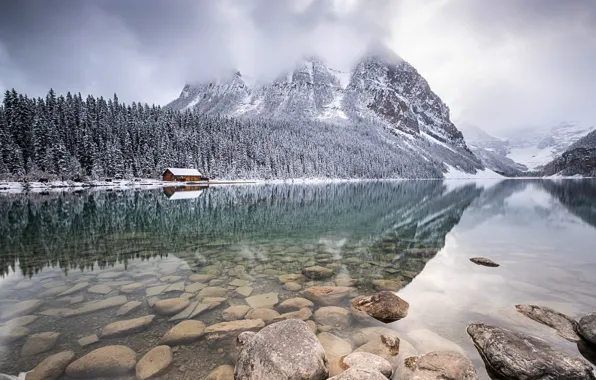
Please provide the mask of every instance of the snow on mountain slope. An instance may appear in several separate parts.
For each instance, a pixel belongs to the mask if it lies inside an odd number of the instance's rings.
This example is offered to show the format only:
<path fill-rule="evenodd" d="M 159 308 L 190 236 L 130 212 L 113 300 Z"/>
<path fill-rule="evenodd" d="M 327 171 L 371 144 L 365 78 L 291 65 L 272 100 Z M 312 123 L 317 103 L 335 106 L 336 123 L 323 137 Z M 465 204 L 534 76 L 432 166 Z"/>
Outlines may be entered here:
<path fill-rule="evenodd" d="M 424 78 L 409 64 L 388 49 L 366 55 L 349 73 L 331 68 L 318 58 L 308 58 L 298 63 L 293 71 L 280 76 L 271 83 L 248 84 L 239 72 L 234 73 L 226 80 L 186 85 L 179 97 L 166 107 L 178 110 L 190 109 L 202 113 L 246 118 L 275 119 L 293 123 L 318 122 L 336 126 L 349 125 L 370 129 L 370 133 L 388 134 L 387 138 L 397 149 L 407 152 L 408 157 L 414 157 L 432 163 L 440 172 L 447 173 L 450 167 L 472 174 L 484 169 L 482 163 L 468 148 L 461 133 L 450 120 L 449 109 L 432 90 Z"/>
<path fill-rule="evenodd" d="M 565 176 L 573 176 L 596 177 L 596 129 L 574 143 L 559 156 L 543 167 L 542 174 L 548 176 L 556 175 Z"/>
<path fill-rule="evenodd" d="M 561 154 L 574 143 L 596 128 L 594 126 L 588 127 L 582 126 L 572 123 L 562 123 L 553 127 L 549 130 L 538 130 L 534 129 L 513 131 L 505 136 L 508 138 L 510 151 L 507 157 L 528 167 L 529 170 L 538 170 Z"/>

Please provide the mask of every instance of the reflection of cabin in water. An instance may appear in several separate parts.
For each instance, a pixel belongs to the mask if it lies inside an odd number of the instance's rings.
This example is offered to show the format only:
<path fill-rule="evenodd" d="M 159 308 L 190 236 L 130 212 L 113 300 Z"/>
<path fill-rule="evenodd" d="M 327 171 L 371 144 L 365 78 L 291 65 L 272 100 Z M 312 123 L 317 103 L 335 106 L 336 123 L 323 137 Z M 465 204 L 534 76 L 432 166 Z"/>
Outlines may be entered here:
<path fill-rule="evenodd" d="M 199 197 L 203 191 L 203 190 L 208 188 L 210 186 L 170 186 L 162 188 L 164 192 L 169 199 L 170 200 L 191 199 Z"/>
<path fill-rule="evenodd" d="M 202 175 L 198 170 L 189 168 L 167 168 L 164 172 L 162 176 L 164 181 L 179 181 L 183 182 L 194 181 L 208 181 L 208 178 L 202 176 Z"/>

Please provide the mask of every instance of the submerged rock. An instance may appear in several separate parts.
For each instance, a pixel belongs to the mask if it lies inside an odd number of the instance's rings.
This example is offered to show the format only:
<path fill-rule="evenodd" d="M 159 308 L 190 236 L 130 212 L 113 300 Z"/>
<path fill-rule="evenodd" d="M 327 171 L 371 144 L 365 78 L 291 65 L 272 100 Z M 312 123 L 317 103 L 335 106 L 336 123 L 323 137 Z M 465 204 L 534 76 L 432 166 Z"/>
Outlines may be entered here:
<path fill-rule="evenodd" d="M 407 358 L 404 366 L 400 368 L 399 379 L 402 380 L 479 380 L 476 371 L 471 361 L 466 357 L 459 353 L 451 351 L 436 351 L 420 356 Z"/>
<path fill-rule="evenodd" d="M 520 304 L 516 306 L 517 311 L 538 322 L 555 329 L 560 336 L 570 341 L 575 342 L 579 341 L 580 339 L 576 332 L 577 328 L 577 322 L 571 318 L 550 308 L 541 306 Z"/>
<path fill-rule="evenodd" d="M 135 310 L 142 305 L 142 301 L 130 301 L 120 307 L 116 313 L 116 316 L 123 316 Z"/>
<path fill-rule="evenodd" d="M 223 310 L 222 314 L 222 318 L 226 321 L 230 321 L 242 319 L 251 309 L 251 307 L 246 305 L 234 305 L 236 306 L 231 306 L 224 310 Z"/>
<path fill-rule="evenodd" d="M 66 351 L 51 356 L 45 359 L 26 375 L 25 380 L 54 380 L 59 378 L 64 372 L 66 368 L 75 358 L 75 353 L 71 351 Z"/>
<path fill-rule="evenodd" d="M 380 279 L 376 280 L 373 280 L 372 282 L 376 290 L 383 291 L 390 291 L 394 292 L 400 290 L 404 285 L 402 281 L 400 280 L 393 280 Z"/>
<path fill-rule="evenodd" d="M 70 288 L 59 294 L 57 296 L 61 297 L 73 294 L 77 292 L 81 291 L 89 286 L 89 282 L 79 282 Z"/>
<path fill-rule="evenodd" d="M 0 315 L 0 321 L 8 320 L 27 315 L 37 310 L 43 305 L 43 301 L 35 299 L 16 303 L 9 306 L 3 306 L 2 309 L 4 309 Z"/>
<path fill-rule="evenodd" d="M 136 363 L 136 352 L 125 346 L 117 345 L 115 346 L 108 346 L 99 348 L 91 352 L 79 359 L 71 363 L 66 369 L 66 375 L 72 377 L 86 379 L 96 377 L 115 376 L 128 374 L 134 370 Z"/>
<path fill-rule="evenodd" d="M 343 328 L 349 328 L 351 321 L 351 315 L 350 311 L 340 307 L 334 306 L 326 306 L 318 309 L 314 314 L 314 320 L 320 324 L 325 325 Z"/>
<path fill-rule="evenodd" d="M 406 317 L 409 309 L 409 303 L 399 297 L 392 292 L 388 291 L 383 291 L 369 295 L 356 297 L 352 302 L 353 314 L 358 319 L 366 319 L 366 315 L 374 318 L 382 322 L 389 323 Z"/>
<path fill-rule="evenodd" d="M 5 344 L 14 342 L 23 338 L 29 335 L 30 331 L 28 328 L 20 326 L 15 327 L 8 325 L 4 326 L 0 326 L 0 344 Z"/>
<path fill-rule="evenodd" d="M 304 298 L 297 297 L 293 298 L 287 299 L 280 303 L 277 308 L 281 312 L 287 312 L 296 311 L 301 309 L 305 307 L 309 308 L 313 308 L 314 306 L 313 302 L 309 300 Z"/>
<path fill-rule="evenodd" d="M 257 331 L 266 326 L 262 319 L 258 319 L 256 320 L 241 320 L 219 323 L 209 326 L 205 329 L 206 339 L 211 342 L 228 339 L 232 339 L 238 336 L 241 332 L 248 331 Z"/>
<path fill-rule="evenodd" d="M 104 327 L 102 331 L 102 337 L 110 337 L 123 336 L 141 331 L 147 329 L 153 322 L 155 315 L 151 315 L 133 319 L 114 322 Z"/>
<path fill-rule="evenodd" d="M 94 335 L 91 335 L 78 339 L 77 342 L 81 347 L 85 347 L 95 343 L 99 341 L 99 339 L 97 335 L 93 334 Z"/>
<path fill-rule="evenodd" d="M 234 380 L 234 369 L 232 366 L 228 365 L 221 365 L 214 370 L 210 373 L 208 375 L 204 380 Z"/>
<path fill-rule="evenodd" d="M 470 261 L 478 265 L 480 265 L 490 267 L 498 267 L 501 265 L 487 258 L 483 257 L 473 257 L 475 258 L 470 258 Z"/>
<path fill-rule="evenodd" d="M 21 350 L 21 356 L 30 356 L 34 355 L 51 350 L 56 344 L 61 334 L 56 332 L 44 332 L 42 333 L 34 334 L 29 337 L 23 346 Z"/>
<path fill-rule="evenodd" d="M 388 378 L 385 375 L 378 371 L 373 369 L 360 367 L 351 368 L 341 373 L 336 376 L 330 377 L 329 380 L 385 380 Z"/>
<path fill-rule="evenodd" d="M 340 359 L 340 363 L 341 367 L 346 369 L 351 368 L 366 368 L 374 370 L 382 373 L 385 377 L 390 378 L 392 374 L 393 370 L 391 364 L 385 359 L 379 356 L 366 352 L 354 352 Z"/>
<path fill-rule="evenodd" d="M 200 339 L 204 335 L 205 329 L 205 325 L 203 322 L 196 320 L 188 320 L 179 323 L 168 331 L 160 340 L 160 344 L 166 344 L 172 346 L 184 344 L 188 344 Z"/>
<path fill-rule="evenodd" d="M 309 267 L 303 268 L 302 272 L 304 276 L 310 279 L 316 280 L 320 280 L 332 277 L 334 275 L 334 271 L 328 268 L 320 266 L 311 266 L 313 267 Z"/>
<path fill-rule="evenodd" d="M 324 306 L 336 306 L 340 304 L 343 300 L 349 297 L 354 296 L 356 289 L 351 287 L 327 286 L 314 286 L 316 287 L 311 287 L 304 290 L 304 296 L 312 301 L 317 304 Z"/>
<path fill-rule="evenodd" d="M 260 308 L 258 309 L 253 309 L 248 312 L 245 316 L 246 319 L 261 319 L 267 324 L 272 323 L 275 319 L 281 315 L 276 311 L 271 309 L 264 309 Z"/>
<path fill-rule="evenodd" d="M 87 291 L 91 293 L 100 294 L 105 295 L 109 293 L 113 290 L 110 286 L 104 285 L 97 285 L 90 287 Z"/>
<path fill-rule="evenodd" d="M 246 302 L 250 307 L 255 309 L 260 308 L 267 308 L 272 309 L 279 301 L 278 297 L 278 293 L 274 292 L 252 296 L 245 299 Z"/>
<path fill-rule="evenodd" d="M 153 307 L 158 314 L 167 316 L 171 316 L 176 314 L 187 308 L 190 304 L 190 300 L 183 298 L 172 298 L 170 299 L 166 299 L 157 301 L 153 306 Z"/>
<path fill-rule="evenodd" d="M 5 322 L 5 325 L 13 327 L 24 327 L 30 324 L 39 318 L 38 316 L 34 315 L 25 315 L 27 316 L 18 317 Z"/>
<path fill-rule="evenodd" d="M 168 345 L 163 345 L 154 348 L 144 355 L 136 365 L 136 377 L 141 380 L 143 380 L 163 374 L 171 366 L 173 359 L 172 349 Z"/>
<path fill-rule="evenodd" d="M 83 315 L 102 310 L 117 307 L 124 305 L 127 301 L 126 296 L 115 296 L 99 301 L 92 301 L 77 309 L 69 311 L 64 313 L 63 316 L 68 317 Z"/>
<path fill-rule="evenodd" d="M 296 320 L 286 320 L 266 327 L 250 338 L 240 353 L 235 369 L 235 380 L 322 380 L 327 379 L 329 373 L 324 348 L 304 322 Z"/>
<path fill-rule="evenodd" d="M 587 341 L 591 343 L 596 345 L 596 312 L 587 315 L 583 317 L 579 320 L 577 331 L 581 336 L 583 338 Z"/>
<path fill-rule="evenodd" d="M 574 357 L 564 351 L 554 348 L 544 340 L 525 334 L 483 324 L 470 324 L 467 329 L 478 350 L 490 368 L 503 377 L 514 380 L 542 380 L 546 379 L 591 380 L 595 379 L 591 365 L 579 357 Z"/>

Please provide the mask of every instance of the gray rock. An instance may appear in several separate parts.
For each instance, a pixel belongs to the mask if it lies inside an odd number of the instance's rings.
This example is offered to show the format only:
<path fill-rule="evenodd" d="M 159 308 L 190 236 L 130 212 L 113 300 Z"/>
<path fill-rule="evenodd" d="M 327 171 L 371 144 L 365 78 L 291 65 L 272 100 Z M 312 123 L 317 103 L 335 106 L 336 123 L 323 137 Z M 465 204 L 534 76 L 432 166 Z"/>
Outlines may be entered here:
<path fill-rule="evenodd" d="M 102 337 L 112 337 L 123 336 L 131 334 L 147 329 L 153 322 L 155 315 L 151 315 L 133 319 L 114 322 L 104 327 L 102 331 Z"/>
<path fill-rule="evenodd" d="M 104 285 L 97 285 L 93 286 L 88 289 L 88 292 L 92 293 L 105 295 L 109 293 L 113 290 L 110 286 Z"/>
<path fill-rule="evenodd" d="M 316 280 L 320 280 L 332 277 L 334 275 L 334 271 L 328 268 L 320 266 L 313 266 L 311 267 L 303 268 L 302 272 L 304 276 L 310 279 Z"/>
<path fill-rule="evenodd" d="M 81 295 L 78 296 L 72 297 L 69 302 L 70 305 L 74 305 L 85 301 L 84 297 Z"/>
<path fill-rule="evenodd" d="M 327 379 L 329 373 L 324 348 L 304 322 L 296 320 L 287 320 L 267 326 L 249 339 L 240 353 L 235 369 L 235 380 L 322 380 Z"/>
<path fill-rule="evenodd" d="M 34 299 L 16 303 L 9 306 L 3 306 L 2 309 L 4 309 L 0 315 L 0 321 L 3 321 L 30 314 L 38 309 L 43 305 L 43 301 Z"/>
<path fill-rule="evenodd" d="M 75 353 L 71 351 L 66 351 L 51 356 L 45 359 L 40 363 L 31 371 L 27 373 L 25 380 L 56 380 L 62 375 L 67 367 L 75 358 Z"/>
<path fill-rule="evenodd" d="M 393 372 L 392 365 L 385 359 L 379 356 L 366 352 L 354 352 L 340 359 L 340 365 L 344 368 L 366 368 L 374 370 L 382 373 L 385 377 L 390 378 Z"/>
<path fill-rule="evenodd" d="M 126 346 L 117 345 L 115 346 L 107 346 L 99 348 L 91 352 L 79 359 L 71 363 L 66 369 L 66 375 L 72 377 L 86 379 L 97 377 L 116 376 L 130 374 L 134 369 L 137 361 L 135 352 Z"/>
<path fill-rule="evenodd" d="M 558 379 L 575 380 L 595 380 L 592 367 L 581 358 L 572 356 L 567 352 L 554 348 L 544 340 L 524 334 L 493 326 L 482 324 L 470 324 L 467 329 L 478 350 L 490 368 L 501 376 L 513 380 L 554 380 Z"/>
<path fill-rule="evenodd" d="M 520 304 L 516 306 L 517 311 L 538 322 L 555 329 L 560 336 L 570 341 L 575 342 L 579 341 L 580 339 L 576 332 L 577 328 L 577 322 L 571 318 L 550 308 L 541 306 Z"/>
<path fill-rule="evenodd" d="M 420 356 L 412 357 L 405 359 L 404 366 L 400 368 L 399 379 L 404 380 L 479 380 L 476 371 L 471 361 L 460 353 L 449 351 L 436 351 Z"/>
<path fill-rule="evenodd" d="M 141 380 L 144 380 L 149 378 L 158 376 L 166 372 L 172 363 L 173 359 L 173 354 L 171 348 L 165 344 L 154 348 L 142 357 L 136 365 L 136 377 Z"/>
<path fill-rule="evenodd" d="M 123 316 L 135 310 L 142 305 L 142 301 L 130 301 L 120 307 L 116 313 L 116 316 Z"/>
<path fill-rule="evenodd" d="M 119 291 L 124 294 L 132 294 L 145 289 L 146 285 L 140 282 L 135 282 L 125 285 L 121 286 L 121 287 Z"/>
<path fill-rule="evenodd" d="M 389 323 L 406 317 L 409 309 L 409 304 L 392 292 L 388 291 L 383 291 L 369 295 L 356 297 L 352 302 L 352 312 L 355 317 L 360 320 L 367 320 L 366 316 L 369 316 L 382 322 Z"/>
<path fill-rule="evenodd" d="M 581 318 L 578 324 L 578 328 L 577 330 L 580 335 L 587 341 L 593 344 L 596 344 L 596 311 Z"/>
<path fill-rule="evenodd" d="M 61 297 L 73 294 L 83 290 L 89 286 L 89 282 L 79 282 L 70 288 L 59 294 L 57 295 Z"/>
<path fill-rule="evenodd" d="M 169 286 L 168 284 L 164 284 L 166 285 L 161 285 L 155 286 L 148 288 L 146 288 L 146 295 L 149 297 L 156 296 L 164 292 Z"/>
<path fill-rule="evenodd" d="M 386 380 L 387 378 L 380 372 L 376 370 L 367 368 L 359 367 L 351 368 L 335 376 L 329 378 L 329 380 Z"/>
<path fill-rule="evenodd" d="M 348 328 L 351 323 L 351 315 L 350 311 L 340 307 L 334 306 L 326 306 L 318 309 L 314 314 L 314 320 L 320 324 L 332 326 L 342 328 Z"/>
<path fill-rule="evenodd" d="M 473 257 L 475 258 L 470 258 L 470 261 L 478 265 L 490 267 L 498 267 L 501 265 L 487 258 L 483 257 Z"/>
<path fill-rule="evenodd" d="M 51 350 L 56 344 L 61 334 L 56 332 L 45 332 L 41 333 L 35 334 L 29 337 L 23 346 L 21 350 L 21 356 L 30 356 L 45 352 Z"/>
<path fill-rule="evenodd" d="M 5 326 L 0 326 L 0 343 L 5 344 L 14 342 L 23 338 L 29 335 L 30 331 L 28 328 L 20 326 L 15 327 L 7 325 Z"/>
<path fill-rule="evenodd" d="M 127 300 L 126 296 L 115 296 L 99 301 L 94 301 L 86 303 L 85 305 L 77 309 L 68 311 L 63 313 L 62 316 L 68 317 L 77 316 L 92 313 L 98 311 L 121 306 L 125 304 Z"/>
<path fill-rule="evenodd" d="M 13 327 L 24 327 L 30 324 L 39 318 L 38 316 L 34 315 L 25 315 L 27 316 L 23 316 L 12 319 L 6 322 L 5 321 L 5 325 Z"/>
<path fill-rule="evenodd" d="M 196 320 L 187 320 L 179 323 L 168 331 L 160 340 L 160 344 L 165 344 L 171 346 L 186 344 L 189 344 L 200 339 L 204 335 L 205 329 L 205 325 L 203 322 Z"/>

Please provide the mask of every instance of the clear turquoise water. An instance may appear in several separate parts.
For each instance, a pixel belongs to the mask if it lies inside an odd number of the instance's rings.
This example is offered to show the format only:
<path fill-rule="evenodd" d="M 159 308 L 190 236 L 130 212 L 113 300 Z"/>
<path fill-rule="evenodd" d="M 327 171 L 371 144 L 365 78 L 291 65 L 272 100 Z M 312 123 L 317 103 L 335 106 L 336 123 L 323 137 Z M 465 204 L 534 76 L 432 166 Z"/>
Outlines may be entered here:
<path fill-rule="evenodd" d="M 118 295 L 121 283 L 142 281 L 149 287 L 173 280 L 165 276 L 178 276 L 188 287 L 192 273 L 217 273 L 217 285 L 228 289 L 228 303 L 197 317 L 208 325 L 221 321 L 221 312 L 229 305 L 244 304 L 243 298 L 233 297 L 232 279 L 246 278 L 255 293 L 278 292 L 280 300 L 301 296 L 300 292 L 284 290 L 277 275 L 300 272 L 305 266 L 320 265 L 333 269 L 336 275 L 326 280 L 302 282 L 302 286 L 333 284 L 348 277 L 357 281 L 357 293 L 364 294 L 378 289 L 378 280 L 388 280 L 400 287 L 397 293 L 411 304 L 407 318 L 388 325 L 421 353 L 439 349 L 457 349 L 472 359 L 482 379 L 489 379 L 481 360 L 464 330 L 468 323 L 483 321 L 530 333 L 579 355 L 577 346 L 558 337 L 555 332 L 517 313 L 514 306 L 522 302 L 547 306 L 576 318 L 596 309 L 596 180 L 538 181 L 509 180 L 500 182 L 426 181 L 376 182 L 305 185 L 260 185 L 215 187 L 189 191 L 161 190 L 89 191 L 39 194 L 0 194 L 0 270 L 5 275 L 0 281 L 0 311 L 21 300 L 42 299 L 44 304 L 35 314 L 49 309 L 78 307 L 59 297 L 39 296 L 53 286 L 69 286 L 81 281 L 112 286 L 113 291 L 105 296 L 84 290 L 80 293 L 86 302 Z M 32 333 L 54 331 L 62 333 L 55 348 L 34 357 L 21 357 L 20 351 L 25 339 L 0 346 L 0 373 L 14 374 L 31 369 L 45 357 L 64 350 L 73 350 L 79 356 L 104 345 L 125 344 L 141 355 L 156 345 L 160 337 L 175 324 L 160 316 L 149 330 L 121 338 L 102 339 L 93 346 L 82 348 L 76 342 L 80 337 L 95 333 L 113 321 L 151 314 L 145 291 L 126 296 L 145 303 L 124 318 L 115 315 L 117 308 L 72 318 L 42 315 L 27 327 Z M 163 379 L 201 379 L 219 364 L 232 363 L 227 348 L 215 347 L 201 341 L 177 349 L 173 367 Z M 468 260 L 473 256 L 486 256 L 501 264 L 499 268 L 478 267 Z M 331 332 L 347 340 L 359 326 L 335 330 Z M 177 297 L 183 293 L 174 291 L 160 298 Z"/>

